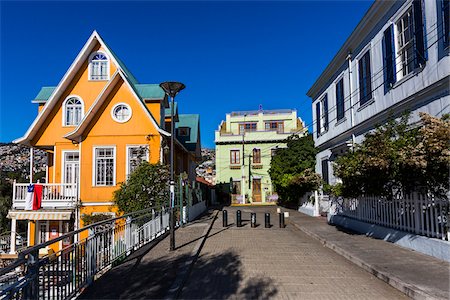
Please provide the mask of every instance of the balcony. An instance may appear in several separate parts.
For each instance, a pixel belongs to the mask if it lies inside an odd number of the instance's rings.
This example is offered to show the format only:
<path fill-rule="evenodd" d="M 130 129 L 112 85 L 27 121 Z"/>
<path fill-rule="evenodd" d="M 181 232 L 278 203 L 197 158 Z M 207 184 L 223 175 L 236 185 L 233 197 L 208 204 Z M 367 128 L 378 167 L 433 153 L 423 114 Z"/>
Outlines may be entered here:
<path fill-rule="evenodd" d="M 42 209 L 68 209 L 75 208 L 76 203 L 78 198 L 78 185 L 71 183 L 56 183 L 52 184 L 39 184 L 43 186 L 42 195 Z M 14 183 L 13 192 L 13 204 L 11 208 L 21 210 L 25 209 L 25 204 L 29 183 Z"/>
<path fill-rule="evenodd" d="M 262 131 L 245 131 L 244 142 L 259 141 L 264 141 L 268 142 L 271 141 L 280 142 L 284 140 L 288 137 L 297 130 L 292 130 L 290 131 L 286 130 L 282 132 L 275 130 L 267 130 Z M 225 132 L 215 131 L 215 139 L 216 143 L 242 143 L 243 139 L 243 135 L 229 132 Z"/>

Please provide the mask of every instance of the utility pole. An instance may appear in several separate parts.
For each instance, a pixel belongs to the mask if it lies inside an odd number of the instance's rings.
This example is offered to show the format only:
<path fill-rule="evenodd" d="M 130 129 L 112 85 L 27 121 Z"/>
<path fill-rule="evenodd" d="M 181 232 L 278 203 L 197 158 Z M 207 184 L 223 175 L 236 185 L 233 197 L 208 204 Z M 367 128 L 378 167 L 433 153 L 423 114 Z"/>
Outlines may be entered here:
<path fill-rule="evenodd" d="M 250 192 L 251 186 L 251 160 L 252 156 L 253 155 L 249 154 L 249 166 L 248 179 L 249 181 L 248 186 Z"/>
<path fill-rule="evenodd" d="M 242 136 L 242 171 L 241 192 L 243 203 L 241 204 L 245 204 L 246 203 L 245 194 L 245 190 L 244 192 L 245 186 L 245 120 L 246 114 L 244 114 L 244 118 Z"/>

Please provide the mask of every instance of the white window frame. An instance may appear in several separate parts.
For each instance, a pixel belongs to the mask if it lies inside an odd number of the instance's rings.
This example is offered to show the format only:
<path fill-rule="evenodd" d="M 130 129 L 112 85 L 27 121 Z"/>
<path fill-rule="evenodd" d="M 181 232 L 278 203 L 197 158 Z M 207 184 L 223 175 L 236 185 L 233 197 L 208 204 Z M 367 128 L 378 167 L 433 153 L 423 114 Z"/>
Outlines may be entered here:
<path fill-rule="evenodd" d="M 82 121 L 84 117 L 84 102 L 82 98 L 79 96 L 74 94 L 72 95 L 67 96 L 63 102 L 62 109 L 62 126 L 65 127 L 75 127 L 79 125 Z M 66 122 L 66 115 L 67 104 L 68 100 L 72 99 L 75 98 L 81 102 L 81 116 L 80 120 L 78 124 L 71 124 L 67 125 Z"/>
<path fill-rule="evenodd" d="M 65 172 L 66 154 L 69 153 L 78 153 L 78 164 L 79 164 L 78 168 L 78 172 L 79 172 L 78 176 L 80 176 L 80 151 L 78 150 L 62 150 L 61 155 L 62 153 L 62 157 L 61 174 L 61 183 L 65 183 Z M 79 179 L 78 177 L 77 184 L 79 184 L 80 177 Z"/>
<path fill-rule="evenodd" d="M 93 148 L 92 161 L 92 186 L 95 187 L 112 187 L 116 186 L 116 158 L 117 154 L 115 145 L 102 145 L 100 146 L 94 146 Z M 96 182 L 97 173 L 95 172 L 97 171 L 96 164 L 96 150 L 99 149 L 107 149 L 105 148 L 112 149 L 113 149 L 113 183 L 112 185 L 98 184 Z"/>
<path fill-rule="evenodd" d="M 131 145 L 126 145 L 126 178 L 128 178 L 130 174 L 129 162 L 130 159 L 129 152 L 131 148 L 135 148 L 144 147 L 147 149 L 147 153 L 146 156 L 147 156 L 146 160 L 149 161 L 150 157 L 149 156 L 149 145 L 147 144 L 133 144 Z"/>
<path fill-rule="evenodd" d="M 110 61 L 111 61 L 109 57 L 105 52 L 101 51 L 96 51 L 90 54 L 92 55 L 89 56 L 88 73 L 88 80 L 91 81 L 106 81 L 110 80 Z M 92 79 L 92 61 L 93 57 L 97 54 L 101 54 L 103 55 L 107 58 L 106 63 L 107 61 L 107 75 L 106 79 Z"/>
<path fill-rule="evenodd" d="M 113 119 L 115 121 L 119 123 L 124 123 L 128 122 L 131 118 L 133 113 L 132 110 L 131 106 L 129 104 L 122 102 L 114 105 L 111 110 L 111 116 Z M 119 106 L 126 106 L 130 113 L 128 117 L 126 119 L 122 120 L 118 119 L 115 115 L 114 113 L 115 109 Z"/>
<path fill-rule="evenodd" d="M 396 68 L 395 70 L 396 72 L 396 80 L 397 82 L 413 73 L 414 73 L 414 37 L 413 30 L 414 32 L 413 23 L 413 17 L 414 19 L 413 12 L 412 3 L 410 3 L 395 17 L 397 18 L 393 21 L 394 33 L 394 45 L 395 53 L 394 51 Z M 413 44 L 411 46 L 413 49 L 413 59 L 407 64 L 410 65 L 411 63 L 411 68 L 407 74 L 403 75 L 403 61 L 401 56 L 399 53 L 400 49 L 399 48 L 399 33 L 397 24 L 408 11 L 412 12 L 411 13 L 411 21 L 410 28 L 411 40 L 408 42 Z M 402 70 L 401 72 L 398 70 Z"/>

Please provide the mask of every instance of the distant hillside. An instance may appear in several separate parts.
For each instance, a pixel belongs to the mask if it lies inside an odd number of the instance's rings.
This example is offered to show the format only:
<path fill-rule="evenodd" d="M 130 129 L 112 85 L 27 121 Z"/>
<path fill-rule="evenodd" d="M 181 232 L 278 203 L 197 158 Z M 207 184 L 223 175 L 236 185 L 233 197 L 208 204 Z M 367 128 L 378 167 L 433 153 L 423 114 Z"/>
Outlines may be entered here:
<path fill-rule="evenodd" d="M 11 143 L 0 143 L 0 171 L 2 179 L 11 180 L 16 179 L 22 181 L 29 179 L 30 159 L 30 148 L 25 146 Z M 42 172 L 45 172 L 45 169 L 47 161 L 47 157 L 45 152 L 40 150 L 34 149 L 34 174 L 39 173 L 38 178 L 42 177 Z"/>
<path fill-rule="evenodd" d="M 214 149 L 202 148 L 201 152 L 202 154 L 202 161 L 196 169 L 197 176 L 203 178 L 207 181 L 213 184 L 215 184 L 215 175 L 216 177 L 215 168 L 215 151 Z"/>

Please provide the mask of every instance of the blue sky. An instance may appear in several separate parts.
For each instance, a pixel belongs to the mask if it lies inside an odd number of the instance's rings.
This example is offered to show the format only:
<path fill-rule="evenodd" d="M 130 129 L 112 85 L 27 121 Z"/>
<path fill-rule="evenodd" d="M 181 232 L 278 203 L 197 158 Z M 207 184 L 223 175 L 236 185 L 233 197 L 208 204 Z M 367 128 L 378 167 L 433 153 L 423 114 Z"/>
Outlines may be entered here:
<path fill-rule="evenodd" d="M 181 113 L 199 113 L 201 117 L 201 136 L 203 146 L 214 147 L 214 132 L 228 111 L 258 109 L 260 103 L 264 109 L 296 108 L 299 115 L 309 126 L 312 122 L 311 101 L 305 94 L 342 45 L 373 1 L 358 1 L 236 2 L 169 2 L 142 1 L 134 2 L 89 2 L 85 1 L 71 2 L 54 1 L 49 2 L 0 2 L 1 17 L 0 72 L 0 142 L 8 142 L 23 135 L 37 114 L 37 106 L 30 102 L 38 92 L 41 86 L 56 86 L 92 32 L 96 29 L 141 83 L 158 83 L 169 80 L 181 81 L 188 87 L 177 96 Z"/>

